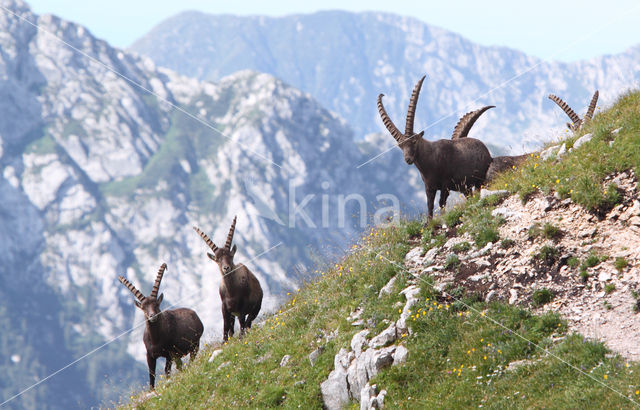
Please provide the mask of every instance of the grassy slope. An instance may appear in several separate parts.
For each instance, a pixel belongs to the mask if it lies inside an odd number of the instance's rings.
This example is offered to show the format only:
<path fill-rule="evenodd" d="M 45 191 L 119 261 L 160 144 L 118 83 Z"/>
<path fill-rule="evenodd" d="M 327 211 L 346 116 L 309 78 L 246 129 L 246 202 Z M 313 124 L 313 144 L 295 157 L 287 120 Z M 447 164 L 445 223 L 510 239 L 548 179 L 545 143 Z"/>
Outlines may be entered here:
<path fill-rule="evenodd" d="M 287 301 L 280 312 L 267 318 L 262 327 L 255 327 L 243 340 L 233 339 L 213 363 L 207 362 L 211 351 L 220 346 L 208 346 L 184 372 L 174 375 L 170 383 L 159 382 L 158 396 L 141 404 L 141 408 L 251 407 L 260 408 L 280 405 L 285 407 L 322 408 L 320 384 L 333 368 L 333 357 L 341 347 L 348 347 L 352 335 L 361 329 L 348 323 L 346 318 L 358 305 L 364 308 L 363 318 L 372 320 L 378 332 L 386 327 L 382 319 L 396 320 L 399 316 L 396 302 L 405 300 L 396 293 L 407 285 L 407 274 L 400 266 L 407 251 L 421 242 L 426 249 L 444 241 L 439 225 L 443 223 L 471 233 L 478 247 L 489 241 L 499 241 L 496 228 L 500 222 L 489 215 L 494 199 L 479 200 L 474 198 L 423 229 L 420 221 L 397 221 L 391 226 L 373 229 L 358 242 L 338 264 L 325 269 L 315 281 L 307 284 Z M 372 381 L 388 391 L 384 404 L 391 408 L 455 407 L 586 407 L 619 408 L 640 404 L 640 366 L 609 354 L 603 345 L 566 332 L 565 323 L 553 313 L 537 317 L 522 309 L 498 303 L 486 304 L 462 289 L 449 289 L 446 295 L 434 291 L 427 276 L 420 281 L 422 300 L 410 322 L 415 333 L 400 340 L 410 349 L 406 364 L 385 370 Z M 581 133 L 594 132 L 594 140 L 571 153 L 561 162 L 541 161 L 535 156 L 518 170 L 503 177 L 493 186 L 520 193 L 524 199 L 535 189 L 554 190 L 595 211 L 611 204 L 601 180 L 609 172 L 640 167 L 640 92 L 623 96 L 612 109 L 599 115 Z M 378 290 L 395 274 L 401 274 L 391 295 L 378 299 Z M 307 356 L 319 346 L 326 346 L 315 365 L 311 366 Z M 514 370 L 505 369 L 510 362 L 526 359 L 531 362 Z M 623 127 L 612 146 L 608 145 L 612 129 Z M 292 355 L 288 365 L 281 367 L 279 363 L 285 354 Z M 338 336 L 327 343 L 324 337 L 336 329 Z M 591 376 L 583 375 L 563 362 L 570 363 Z M 529 341 L 548 349 L 554 357 L 537 348 Z M 514 331 L 507 331 L 497 323 Z"/>

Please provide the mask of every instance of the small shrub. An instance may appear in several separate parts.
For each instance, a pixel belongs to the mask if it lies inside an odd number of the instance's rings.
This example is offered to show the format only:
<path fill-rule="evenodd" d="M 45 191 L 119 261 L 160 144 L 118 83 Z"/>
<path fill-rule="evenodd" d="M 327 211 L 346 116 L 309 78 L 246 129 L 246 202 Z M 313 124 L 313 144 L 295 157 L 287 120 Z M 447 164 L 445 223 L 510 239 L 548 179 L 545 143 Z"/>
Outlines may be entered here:
<path fill-rule="evenodd" d="M 421 233 L 423 226 L 422 222 L 418 219 L 416 220 L 408 221 L 405 228 L 407 235 L 411 238 L 417 237 Z"/>
<path fill-rule="evenodd" d="M 541 226 L 540 223 L 535 223 L 529 228 L 528 232 L 528 236 L 530 240 L 540 237 L 548 239 L 556 239 L 562 236 L 562 231 L 556 226 L 547 222 Z"/>
<path fill-rule="evenodd" d="M 618 187 L 615 183 L 611 183 L 613 184 L 608 185 L 606 189 L 602 200 L 600 204 L 599 208 L 604 211 L 611 209 L 616 205 L 620 203 L 621 197 Z"/>
<path fill-rule="evenodd" d="M 484 206 L 494 206 L 501 202 L 504 197 L 505 196 L 497 194 L 493 194 L 487 196 L 479 201 L 479 205 Z"/>
<path fill-rule="evenodd" d="M 507 249 L 511 247 L 515 244 L 515 240 L 508 238 L 501 241 L 500 245 L 502 249 Z"/>
<path fill-rule="evenodd" d="M 541 289 L 539 289 L 535 291 L 532 295 L 532 299 L 536 306 L 542 306 L 548 303 L 552 300 L 554 295 L 553 294 L 549 289 L 545 288 Z"/>
<path fill-rule="evenodd" d="M 540 223 L 537 222 L 533 224 L 533 225 L 529 227 L 528 232 L 528 238 L 529 240 L 533 240 L 538 237 L 539 237 L 541 232 Z"/>
<path fill-rule="evenodd" d="M 573 256 L 574 257 L 570 257 L 567 261 L 567 265 L 571 268 L 575 268 L 580 264 L 580 260 L 577 257 Z"/>
<path fill-rule="evenodd" d="M 487 206 L 475 197 L 469 200 L 462 218 L 461 232 L 470 234 L 474 240 L 475 244 L 480 248 L 484 247 L 489 242 L 496 243 L 499 237 L 498 227 L 505 221 L 501 218 L 491 214 L 492 208 Z"/>
<path fill-rule="evenodd" d="M 610 283 L 606 285 L 605 286 L 604 288 L 605 294 L 609 294 L 613 292 L 616 288 L 615 284 Z"/>
<path fill-rule="evenodd" d="M 464 208 L 460 206 L 456 206 L 445 214 L 444 213 L 443 219 L 445 223 L 448 227 L 455 227 L 461 222 L 461 218 L 464 212 Z"/>
<path fill-rule="evenodd" d="M 583 282 L 587 282 L 587 281 L 590 276 L 588 272 L 586 267 L 583 264 L 580 269 L 580 276 Z"/>
<path fill-rule="evenodd" d="M 487 226 L 480 229 L 475 238 L 475 241 L 478 247 L 482 248 L 490 242 L 495 243 L 499 238 L 499 233 L 497 229 L 491 226 Z"/>
<path fill-rule="evenodd" d="M 590 252 L 589 256 L 587 257 L 583 263 L 583 264 L 586 268 L 590 268 L 596 266 L 601 262 L 601 258 L 595 253 L 594 252 Z"/>
<path fill-rule="evenodd" d="M 471 248 L 471 246 L 467 241 L 456 244 L 452 247 L 452 251 L 456 253 L 463 253 L 469 251 Z"/>
<path fill-rule="evenodd" d="M 543 236 L 548 239 L 556 239 L 562 236 L 562 231 L 557 227 L 547 222 L 547 223 L 544 224 L 543 229 Z"/>
<path fill-rule="evenodd" d="M 425 253 L 429 250 L 435 247 L 441 247 L 446 241 L 446 237 L 444 234 L 434 235 L 432 229 L 425 228 L 421 241 L 422 248 Z"/>
<path fill-rule="evenodd" d="M 457 255 L 455 254 L 450 254 L 447 258 L 444 264 L 444 269 L 449 270 L 455 269 L 460 265 L 460 261 Z"/>
<path fill-rule="evenodd" d="M 625 268 L 628 266 L 628 261 L 623 257 L 616 257 L 615 262 L 614 260 L 614 265 L 619 272 L 620 272 Z"/>
<path fill-rule="evenodd" d="M 536 258 L 544 261 L 548 263 L 548 264 L 552 264 L 557 258 L 559 254 L 559 250 L 556 248 L 552 246 L 546 245 L 545 244 L 535 256 Z"/>
<path fill-rule="evenodd" d="M 604 303 L 603 304 L 606 310 L 612 310 L 613 308 L 613 307 L 608 301 L 604 301 Z"/>

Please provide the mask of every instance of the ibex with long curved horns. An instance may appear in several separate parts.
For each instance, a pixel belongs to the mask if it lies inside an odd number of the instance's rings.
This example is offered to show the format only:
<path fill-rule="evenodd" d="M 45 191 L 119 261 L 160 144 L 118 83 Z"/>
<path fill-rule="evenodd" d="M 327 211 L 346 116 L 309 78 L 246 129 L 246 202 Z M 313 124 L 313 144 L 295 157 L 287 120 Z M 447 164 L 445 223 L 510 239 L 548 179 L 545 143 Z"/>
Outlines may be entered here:
<path fill-rule="evenodd" d="M 124 276 L 119 276 L 119 281 L 129 289 L 136 298 L 135 303 L 144 313 L 146 324 L 143 339 L 146 348 L 151 390 L 155 388 L 155 378 L 156 360 L 161 357 L 166 358 L 165 375 L 170 376 L 171 364 L 175 360 L 178 370 L 182 368 L 181 358 L 187 354 L 194 359 L 199 349 L 199 341 L 203 331 L 203 325 L 195 311 L 187 308 L 180 308 L 161 312 L 160 305 L 163 299 L 163 294 L 157 296 L 160 284 L 167 265 L 163 263 L 158 272 L 150 295 L 146 297 L 132 284 Z"/>
<path fill-rule="evenodd" d="M 380 115 L 387 129 L 397 142 L 403 152 L 405 161 L 410 165 L 415 163 L 420 173 L 425 186 L 428 208 L 428 217 L 433 218 L 434 201 L 436 192 L 440 189 L 440 207 L 445 207 L 450 189 L 468 195 L 473 187 L 479 188 L 484 183 L 486 174 L 491 162 L 491 156 L 486 146 L 479 140 L 465 137 L 471 126 L 479 116 L 490 107 L 486 107 L 473 113 L 467 117 L 464 124 L 459 127 L 458 136 L 451 140 L 439 140 L 432 142 L 423 139 L 424 131 L 414 134 L 413 129 L 416 106 L 422 84 L 426 76 L 422 76 L 414 88 L 409 104 L 404 135 L 400 132 L 389 117 L 382 103 L 383 93 L 378 96 L 377 104 Z"/>
<path fill-rule="evenodd" d="M 237 316 L 240 324 L 241 335 L 251 327 L 252 322 L 257 316 L 261 308 L 263 292 L 258 280 L 248 268 L 241 264 L 234 264 L 233 259 L 237 249 L 236 245 L 231 246 L 236 224 L 236 217 L 234 217 L 224 248 L 218 248 L 206 234 L 197 227 L 193 227 L 213 252 L 207 254 L 209 258 L 218 264 L 222 277 L 219 290 L 222 303 L 221 307 L 224 325 L 223 334 L 223 340 L 227 341 L 234 332 L 235 317 Z"/>
<path fill-rule="evenodd" d="M 587 122 L 591 120 L 595 111 L 596 106 L 599 95 L 598 89 L 596 90 L 591 100 L 584 118 L 582 120 L 568 104 L 558 97 L 552 94 L 549 95 L 548 98 L 555 102 L 570 118 L 571 122 L 566 124 L 570 131 L 577 131 Z"/>

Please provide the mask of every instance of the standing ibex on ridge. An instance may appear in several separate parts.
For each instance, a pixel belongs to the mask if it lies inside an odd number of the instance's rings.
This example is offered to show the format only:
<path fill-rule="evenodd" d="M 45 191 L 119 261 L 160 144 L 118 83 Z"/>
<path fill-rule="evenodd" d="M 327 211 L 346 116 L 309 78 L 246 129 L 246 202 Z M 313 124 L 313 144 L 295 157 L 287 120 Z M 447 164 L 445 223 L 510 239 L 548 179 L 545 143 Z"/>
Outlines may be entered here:
<path fill-rule="evenodd" d="M 119 281 L 129 289 L 136 298 L 135 303 L 144 313 L 146 324 L 143 339 L 146 348 L 151 390 L 155 388 L 155 378 L 156 360 L 160 357 L 166 358 L 165 373 L 168 377 L 170 373 L 172 360 L 175 360 L 177 366 L 180 371 L 182 367 L 181 357 L 189 353 L 192 361 L 199 350 L 199 341 L 203 331 L 203 325 L 195 311 L 187 308 L 180 308 L 161 312 L 160 305 L 163 299 L 163 294 L 157 295 L 162 278 L 167 266 L 164 262 L 159 270 L 150 295 L 146 297 L 132 284 L 124 276 L 119 276 Z"/>
<path fill-rule="evenodd" d="M 261 308 L 263 292 L 258 280 L 248 268 L 241 264 L 234 264 L 233 258 L 237 249 L 236 245 L 231 246 L 235 229 L 236 217 L 234 217 L 224 248 L 218 248 L 205 233 L 195 226 L 193 228 L 207 244 L 213 253 L 207 253 L 208 257 L 218 264 L 222 277 L 219 290 L 222 303 L 221 307 L 224 325 L 223 334 L 223 340 L 227 341 L 229 337 L 233 336 L 235 320 L 234 316 L 237 316 L 240 324 L 241 335 L 251 327 L 251 323 L 257 316 Z"/>
<path fill-rule="evenodd" d="M 598 89 L 596 90 L 592 98 L 587 111 L 583 120 L 571 109 L 568 104 L 558 97 L 552 94 L 549 95 L 548 98 L 555 102 L 569 117 L 573 123 L 568 123 L 566 124 L 569 129 L 574 132 L 579 130 L 585 123 L 591 120 L 595 111 L 596 106 L 599 95 Z"/>
<path fill-rule="evenodd" d="M 468 195 L 473 187 L 479 188 L 484 183 L 486 174 L 491 162 L 491 156 L 486 146 L 479 140 L 465 137 L 473 123 L 489 107 L 477 111 L 473 114 L 468 116 L 457 134 L 462 137 L 449 140 L 439 140 L 432 142 L 423 139 L 424 131 L 414 134 L 413 129 L 416 106 L 422 84 L 426 76 L 422 76 L 414 88 L 409 104 L 404 135 L 400 132 L 389 117 L 382 103 L 383 94 L 379 95 L 377 101 L 378 110 L 385 126 L 403 151 L 405 161 L 410 165 L 414 163 L 418 169 L 425 186 L 428 206 L 428 219 L 433 217 L 434 202 L 436 192 L 440 189 L 440 207 L 445 207 L 450 190 L 455 190 L 464 194 Z"/>

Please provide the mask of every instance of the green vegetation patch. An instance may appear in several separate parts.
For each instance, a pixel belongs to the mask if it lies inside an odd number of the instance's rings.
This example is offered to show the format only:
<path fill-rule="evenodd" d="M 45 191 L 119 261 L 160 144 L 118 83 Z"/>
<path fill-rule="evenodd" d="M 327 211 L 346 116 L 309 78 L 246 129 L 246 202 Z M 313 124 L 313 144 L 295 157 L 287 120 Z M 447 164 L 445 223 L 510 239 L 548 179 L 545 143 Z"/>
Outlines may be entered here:
<path fill-rule="evenodd" d="M 621 96 L 611 109 L 597 114 L 579 133 L 570 139 L 570 142 L 585 134 L 592 133 L 593 139 L 568 153 L 559 161 L 552 159 L 545 161 L 535 154 L 519 167 L 498 177 L 492 185 L 492 189 L 505 189 L 513 193 L 518 193 L 525 201 L 533 192 L 540 191 L 547 193 L 556 191 L 564 198 L 568 197 L 588 210 L 600 214 L 605 212 L 620 201 L 620 196 L 617 188 L 614 184 L 604 185 L 604 178 L 613 173 L 631 169 L 638 173 L 640 160 L 640 92 L 634 91 Z M 619 128 L 619 133 L 615 136 L 610 132 Z"/>
<path fill-rule="evenodd" d="M 553 299 L 554 295 L 550 290 L 546 288 L 541 288 L 543 289 L 538 289 L 534 291 L 532 295 L 532 299 L 535 305 L 538 306 L 542 306 L 548 303 Z"/>

